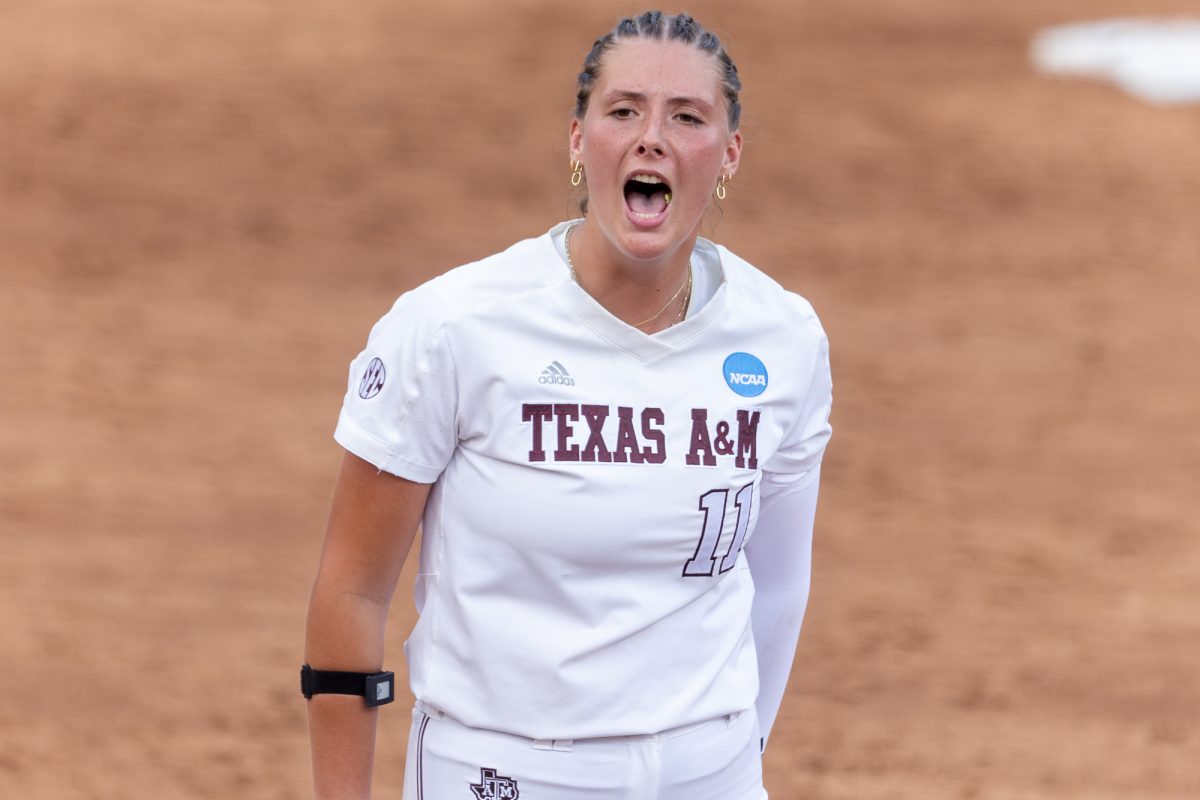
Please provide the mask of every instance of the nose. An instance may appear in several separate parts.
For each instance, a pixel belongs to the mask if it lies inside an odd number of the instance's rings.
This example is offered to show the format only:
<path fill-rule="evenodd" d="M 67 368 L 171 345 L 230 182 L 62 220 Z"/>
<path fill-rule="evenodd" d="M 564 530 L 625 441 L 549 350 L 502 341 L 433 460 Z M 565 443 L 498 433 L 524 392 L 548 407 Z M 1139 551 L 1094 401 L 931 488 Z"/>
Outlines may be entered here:
<path fill-rule="evenodd" d="M 648 155 L 661 156 L 664 152 L 661 144 L 654 140 L 644 138 L 639 143 L 637 151 L 639 155 Z"/>
<path fill-rule="evenodd" d="M 640 132 L 637 148 L 638 155 L 645 155 L 662 156 L 664 152 L 664 143 L 662 133 L 662 124 L 656 115 L 647 116 Z"/>

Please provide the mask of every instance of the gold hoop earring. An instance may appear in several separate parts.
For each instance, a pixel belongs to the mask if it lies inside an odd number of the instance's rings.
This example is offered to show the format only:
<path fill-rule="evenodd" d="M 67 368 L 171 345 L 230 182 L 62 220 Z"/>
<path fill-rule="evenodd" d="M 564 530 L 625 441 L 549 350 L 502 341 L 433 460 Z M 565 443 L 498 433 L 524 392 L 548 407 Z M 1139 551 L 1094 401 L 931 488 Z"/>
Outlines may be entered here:
<path fill-rule="evenodd" d="M 573 170 L 570 178 L 570 182 L 573 187 L 577 187 L 581 184 L 583 177 L 583 167 L 582 162 L 572 160 L 571 165 Z"/>
<path fill-rule="evenodd" d="M 725 186 L 729 178 L 725 175 L 722 175 L 719 183 L 716 188 L 716 197 L 720 200 L 725 200 L 727 193 Z"/>

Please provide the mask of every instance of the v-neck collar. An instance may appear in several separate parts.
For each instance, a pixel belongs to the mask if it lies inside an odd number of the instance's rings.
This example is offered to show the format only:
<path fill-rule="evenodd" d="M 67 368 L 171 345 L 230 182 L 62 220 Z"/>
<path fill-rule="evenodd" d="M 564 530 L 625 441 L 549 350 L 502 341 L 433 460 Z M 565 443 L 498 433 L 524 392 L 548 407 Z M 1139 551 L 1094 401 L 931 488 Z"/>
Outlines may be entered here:
<path fill-rule="evenodd" d="M 679 323 L 653 334 L 647 334 L 614 316 L 572 279 L 569 267 L 555 245 L 555 237 L 564 232 L 566 227 L 582 220 L 570 220 L 557 225 L 541 238 L 546 258 L 562 263 L 561 280 L 551 288 L 552 295 L 565 311 L 600 338 L 614 347 L 645 363 L 664 357 L 691 340 L 723 315 L 728 301 L 728 289 L 725 271 L 719 248 L 707 239 L 697 239 L 696 247 L 701 253 L 701 258 L 715 263 L 719 273 L 719 286 L 702 308 Z"/>

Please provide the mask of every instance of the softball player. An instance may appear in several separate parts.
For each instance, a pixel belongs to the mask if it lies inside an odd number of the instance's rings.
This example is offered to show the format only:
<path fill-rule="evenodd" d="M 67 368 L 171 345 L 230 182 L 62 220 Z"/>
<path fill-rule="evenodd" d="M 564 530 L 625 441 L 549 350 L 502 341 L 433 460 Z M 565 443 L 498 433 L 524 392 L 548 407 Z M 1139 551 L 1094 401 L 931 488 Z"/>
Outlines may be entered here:
<path fill-rule="evenodd" d="M 419 522 L 423 531 L 416 591 L 419 619 L 405 647 L 416 705 L 406 767 L 405 800 L 762 799 L 761 756 L 784 690 L 805 606 L 820 462 L 828 439 L 831 392 L 826 338 L 810 305 L 725 249 L 696 235 L 713 190 L 721 198 L 741 156 L 737 72 L 717 39 L 689 17 L 648 12 L 599 39 L 584 64 L 570 137 L 574 184 L 587 183 L 586 215 L 478 262 L 458 268 L 402 296 L 373 330 L 355 363 L 334 437 L 347 449 L 309 612 L 306 680 L 318 797 L 369 797 L 375 705 L 392 691 L 379 673 L 387 605 Z"/>

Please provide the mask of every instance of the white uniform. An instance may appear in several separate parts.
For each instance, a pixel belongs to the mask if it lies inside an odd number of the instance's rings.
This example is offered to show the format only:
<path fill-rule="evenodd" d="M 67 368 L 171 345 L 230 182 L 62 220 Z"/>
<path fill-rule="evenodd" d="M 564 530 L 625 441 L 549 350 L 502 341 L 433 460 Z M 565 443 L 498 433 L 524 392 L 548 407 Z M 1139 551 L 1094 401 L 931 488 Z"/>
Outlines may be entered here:
<path fill-rule="evenodd" d="M 613 317 L 573 281 L 558 248 L 566 224 L 482 261 L 453 270 L 403 295 L 372 331 L 367 347 L 352 364 L 349 387 L 335 437 L 345 448 L 386 471 L 419 482 L 436 482 L 425 513 L 416 597 L 420 618 L 406 646 L 413 693 L 422 705 L 467 726 L 542 741 L 649 735 L 744 713 L 755 705 L 760 683 L 750 616 L 755 587 L 740 551 L 756 526 L 763 488 L 793 492 L 815 482 L 829 432 L 830 391 L 827 343 L 810 305 L 722 247 L 700 239 L 692 257 L 696 296 L 685 321 L 649 336 Z"/>

